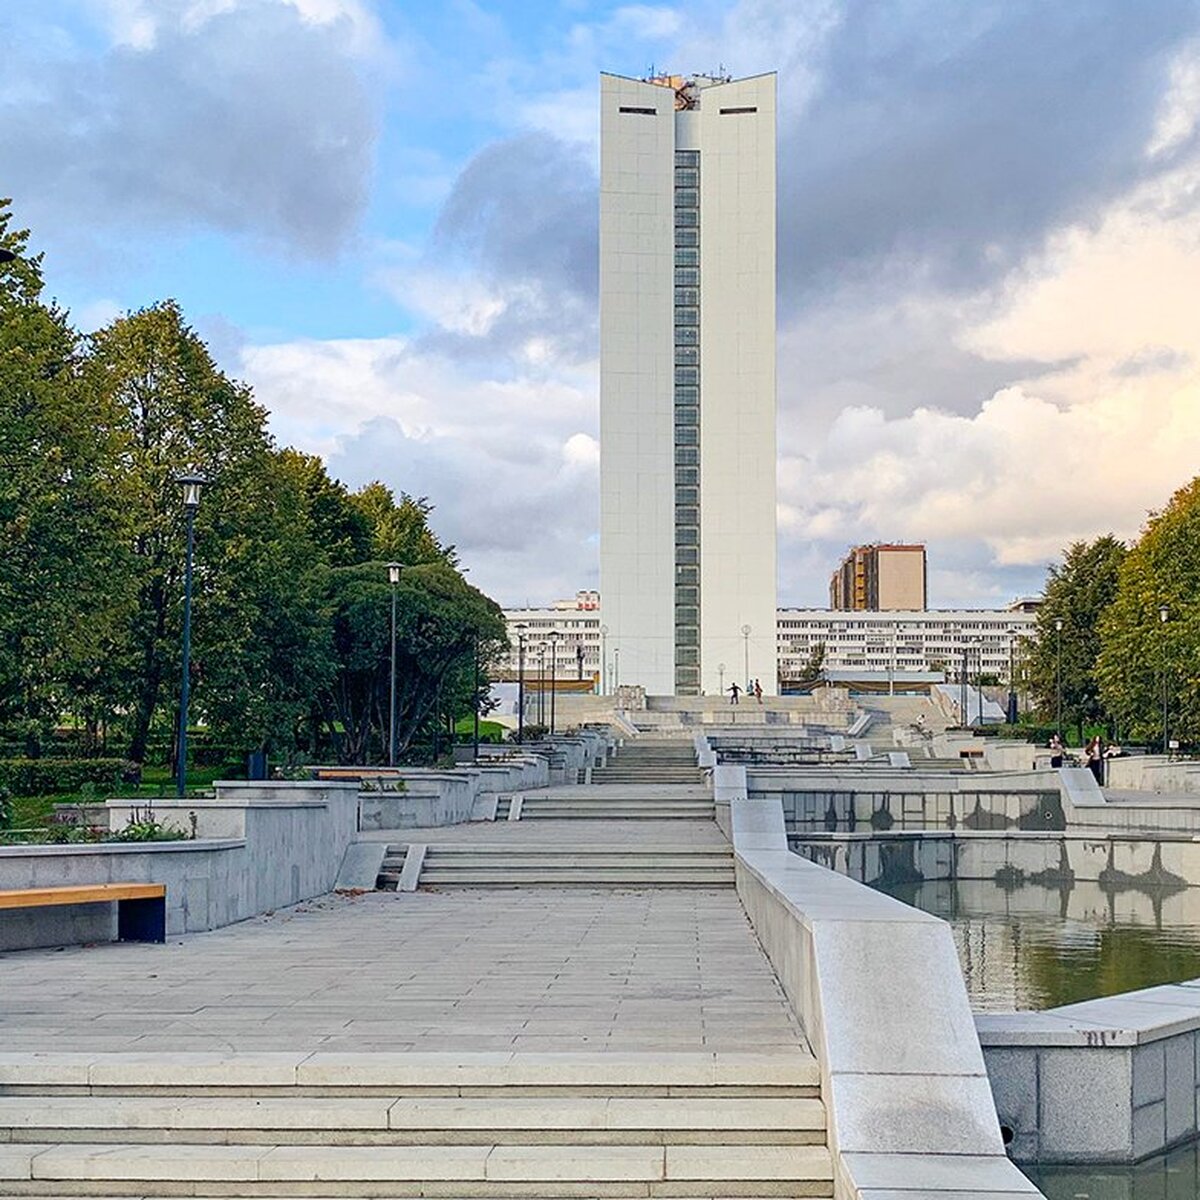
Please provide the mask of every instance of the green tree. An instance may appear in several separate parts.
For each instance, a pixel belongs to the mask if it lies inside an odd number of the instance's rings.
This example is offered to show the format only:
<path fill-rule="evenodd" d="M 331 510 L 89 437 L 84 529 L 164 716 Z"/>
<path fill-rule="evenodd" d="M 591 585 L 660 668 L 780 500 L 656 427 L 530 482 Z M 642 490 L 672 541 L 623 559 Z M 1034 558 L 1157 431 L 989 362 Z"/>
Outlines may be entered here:
<path fill-rule="evenodd" d="M 304 575 L 318 565 L 298 482 L 276 455 L 265 428 L 266 414 L 244 386 L 221 373 L 175 303 L 168 301 L 117 320 L 93 336 L 83 375 L 93 393 L 117 413 L 118 465 L 122 476 L 133 601 L 129 618 L 107 664 L 127 716 L 129 757 L 144 760 L 152 726 L 165 700 L 174 701 L 178 687 L 184 556 L 184 520 L 177 474 L 196 469 L 209 478 L 196 518 L 193 654 L 195 713 L 235 731 L 245 747 L 281 738 L 306 705 L 306 697 L 324 683 L 320 622 L 308 608 Z"/>
<path fill-rule="evenodd" d="M 403 493 L 397 503 L 391 490 L 377 480 L 365 486 L 350 497 L 354 506 L 367 520 L 370 526 L 372 557 L 385 561 L 397 561 L 410 565 L 439 562 L 456 567 L 457 559 L 453 547 L 443 547 L 431 528 L 428 519 L 434 507 L 426 497 L 415 498 Z"/>
<path fill-rule="evenodd" d="M 1100 620 L 1116 594 L 1119 571 L 1127 553 L 1124 543 L 1107 534 L 1091 542 L 1079 541 L 1067 548 L 1061 565 L 1052 566 L 1036 621 L 1036 637 L 1030 647 L 1027 663 L 1030 691 L 1043 718 L 1052 722 L 1057 716 L 1060 650 L 1063 723 L 1082 730 L 1085 725 L 1102 721 L 1106 713 L 1095 668 L 1100 651 Z M 1062 620 L 1061 634 L 1056 630 L 1056 622 Z"/>
<path fill-rule="evenodd" d="M 483 665 L 495 658 L 508 643 L 504 621 L 497 605 L 472 586 L 448 563 L 437 562 L 404 569 L 397 591 L 397 741 L 400 754 L 443 713 L 469 710 L 475 701 L 473 671 L 476 640 Z M 343 762 L 363 763 L 386 755 L 390 700 L 390 633 L 391 589 L 383 561 L 330 570 L 328 577 L 328 596 L 333 615 L 333 642 L 337 671 L 323 702 L 324 721 Z M 487 679 L 482 676 L 479 701 L 486 699 Z"/>
<path fill-rule="evenodd" d="M 1129 553 L 1121 569 L 1117 593 L 1100 626 L 1101 649 L 1097 671 L 1104 702 L 1119 721 L 1122 735 L 1157 744 L 1163 735 L 1162 706 L 1164 677 L 1168 701 L 1168 736 L 1189 741 L 1200 740 L 1200 476 L 1176 492 L 1162 513 L 1152 513 L 1139 541 Z M 1169 620 L 1162 622 L 1159 608 L 1166 607 Z"/>
<path fill-rule="evenodd" d="M 68 708 L 94 718 L 85 701 L 90 679 L 117 627 L 126 601 L 121 572 L 123 516 L 115 481 L 112 415 L 81 379 L 79 339 L 61 309 L 41 303 L 41 258 L 27 256 L 28 232 L 12 229 L 8 201 L 0 199 L 0 244 L 20 257 L 0 266 L 0 721 L 22 728 L 29 752 L 38 753 L 43 736 Z"/>
<path fill-rule="evenodd" d="M 367 561 L 373 557 L 373 527 L 370 515 L 352 496 L 344 484 L 330 478 L 320 458 L 289 448 L 279 451 L 280 468 L 291 478 L 292 486 L 298 490 L 310 528 L 311 535 L 323 559 L 331 566 L 348 566 Z"/>

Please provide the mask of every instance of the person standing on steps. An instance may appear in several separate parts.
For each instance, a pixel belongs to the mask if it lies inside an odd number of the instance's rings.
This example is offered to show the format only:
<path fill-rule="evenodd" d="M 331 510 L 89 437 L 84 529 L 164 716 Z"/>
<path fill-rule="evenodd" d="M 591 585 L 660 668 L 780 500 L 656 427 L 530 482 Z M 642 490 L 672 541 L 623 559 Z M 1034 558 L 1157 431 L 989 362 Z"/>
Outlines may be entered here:
<path fill-rule="evenodd" d="M 1064 755 L 1064 746 L 1061 737 L 1056 731 L 1049 740 L 1050 760 L 1051 769 L 1057 769 L 1063 767 Z"/>
<path fill-rule="evenodd" d="M 731 705 L 738 705 L 741 689 L 735 680 L 728 688 L 731 697 L 730 702 Z"/>
<path fill-rule="evenodd" d="M 762 695 L 763 695 L 760 681 L 756 678 L 754 682 L 753 692 L 758 703 L 761 706 L 763 702 L 762 699 Z"/>

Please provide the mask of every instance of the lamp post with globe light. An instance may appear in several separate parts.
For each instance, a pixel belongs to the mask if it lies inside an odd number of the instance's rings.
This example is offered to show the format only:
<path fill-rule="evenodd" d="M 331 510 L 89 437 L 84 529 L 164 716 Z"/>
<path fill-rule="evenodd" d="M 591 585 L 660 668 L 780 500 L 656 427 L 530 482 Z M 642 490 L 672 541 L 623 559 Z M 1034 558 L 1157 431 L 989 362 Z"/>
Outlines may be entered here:
<path fill-rule="evenodd" d="M 390 562 L 386 565 L 391 592 L 390 650 L 389 736 L 388 741 L 388 765 L 393 768 L 396 764 L 397 750 L 397 593 L 403 564 L 396 562 Z"/>
<path fill-rule="evenodd" d="M 1062 656 L 1061 637 L 1064 625 L 1063 619 L 1059 618 L 1054 621 L 1054 626 L 1056 634 L 1056 731 L 1061 738 L 1063 734 L 1062 719 Z"/>
<path fill-rule="evenodd" d="M 558 643 L 562 636 L 561 632 L 553 629 L 548 636 L 550 647 L 550 718 L 549 729 L 552 736 L 555 732 L 556 722 L 556 668 L 558 653 Z"/>
<path fill-rule="evenodd" d="M 1162 710 L 1163 752 L 1164 756 L 1169 756 L 1170 746 L 1169 742 L 1167 657 L 1166 650 L 1166 627 L 1170 614 L 1168 605 L 1162 604 L 1159 609 L 1160 631 L 1160 671 L 1162 682 Z"/>
<path fill-rule="evenodd" d="M 177 782 L 177 796 L 183 798 L 186 789 L 187 743 L 190 691 L 190 656 L 192 589 L 194 549 L 194 522 L 200 499 L 201 488 L 206 481 L 205 476 L 192 472 L 178 476 L 176 481 L 182 489 L 186 523 L 186 540 L 182 645 L 182 669 L 178 743 Z"/>

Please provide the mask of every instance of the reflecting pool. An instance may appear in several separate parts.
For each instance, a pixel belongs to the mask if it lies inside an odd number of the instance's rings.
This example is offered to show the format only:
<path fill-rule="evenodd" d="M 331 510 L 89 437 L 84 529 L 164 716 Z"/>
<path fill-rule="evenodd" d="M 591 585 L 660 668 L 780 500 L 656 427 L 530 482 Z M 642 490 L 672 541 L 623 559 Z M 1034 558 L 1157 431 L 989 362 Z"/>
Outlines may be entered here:
<path fill-rule="evenodd" d="M 1160 984 L 1200 977 L 1200 889 L 1122 890 L 1091 882 L 1049 888 L 1027 883 L 1010 887 L 987 881 L 881 883 L 872 884 L 894 897 L 947 920 L 952 927 L 972 1006 L 977 1012 L 1041 1009 Z"/>
<path fill-rule="evenodd" d="M 1048 1200 L 1195 1200 L 1200 1194 L 1200 1147 L 1193 1145 L 1131 1167 L 1085 1167 L 1023 1168 L 1026 1174 L 1041 1188 Z"/>

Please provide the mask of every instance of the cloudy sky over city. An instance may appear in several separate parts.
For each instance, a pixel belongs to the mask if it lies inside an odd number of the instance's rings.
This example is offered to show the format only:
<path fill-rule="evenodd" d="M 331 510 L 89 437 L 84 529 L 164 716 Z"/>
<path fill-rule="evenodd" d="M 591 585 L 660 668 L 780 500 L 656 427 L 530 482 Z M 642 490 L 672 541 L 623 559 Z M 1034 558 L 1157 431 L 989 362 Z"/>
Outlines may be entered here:
<path fill-rule="evenodd" d="M 863 540 L 927 540 L 932 605 L 990 605 L 1039 588 L 1047 564 L 1069 540 L 1111 531 L 1125 537 L 1200 467 L 1200 12 L 1197 0 L 874 0 L 689 0 L 687 5 L 377 0 L 6 0 L 0 11 L 0 190 L 45 256 L 49 286 L 84 331 L 168 295 L 177 298 L 226 371 L 252 383 L 279 440 L 322 454 L 335 474 L 354 487 L 374 478 L 435 501 L 434 523 L 482 587 L 504 603 L 537 602 L 597 584 L 597 72 L 779 71 L 779 507 L 781 603 L 824 603 L 829 572 L 848 544 Z"/>

